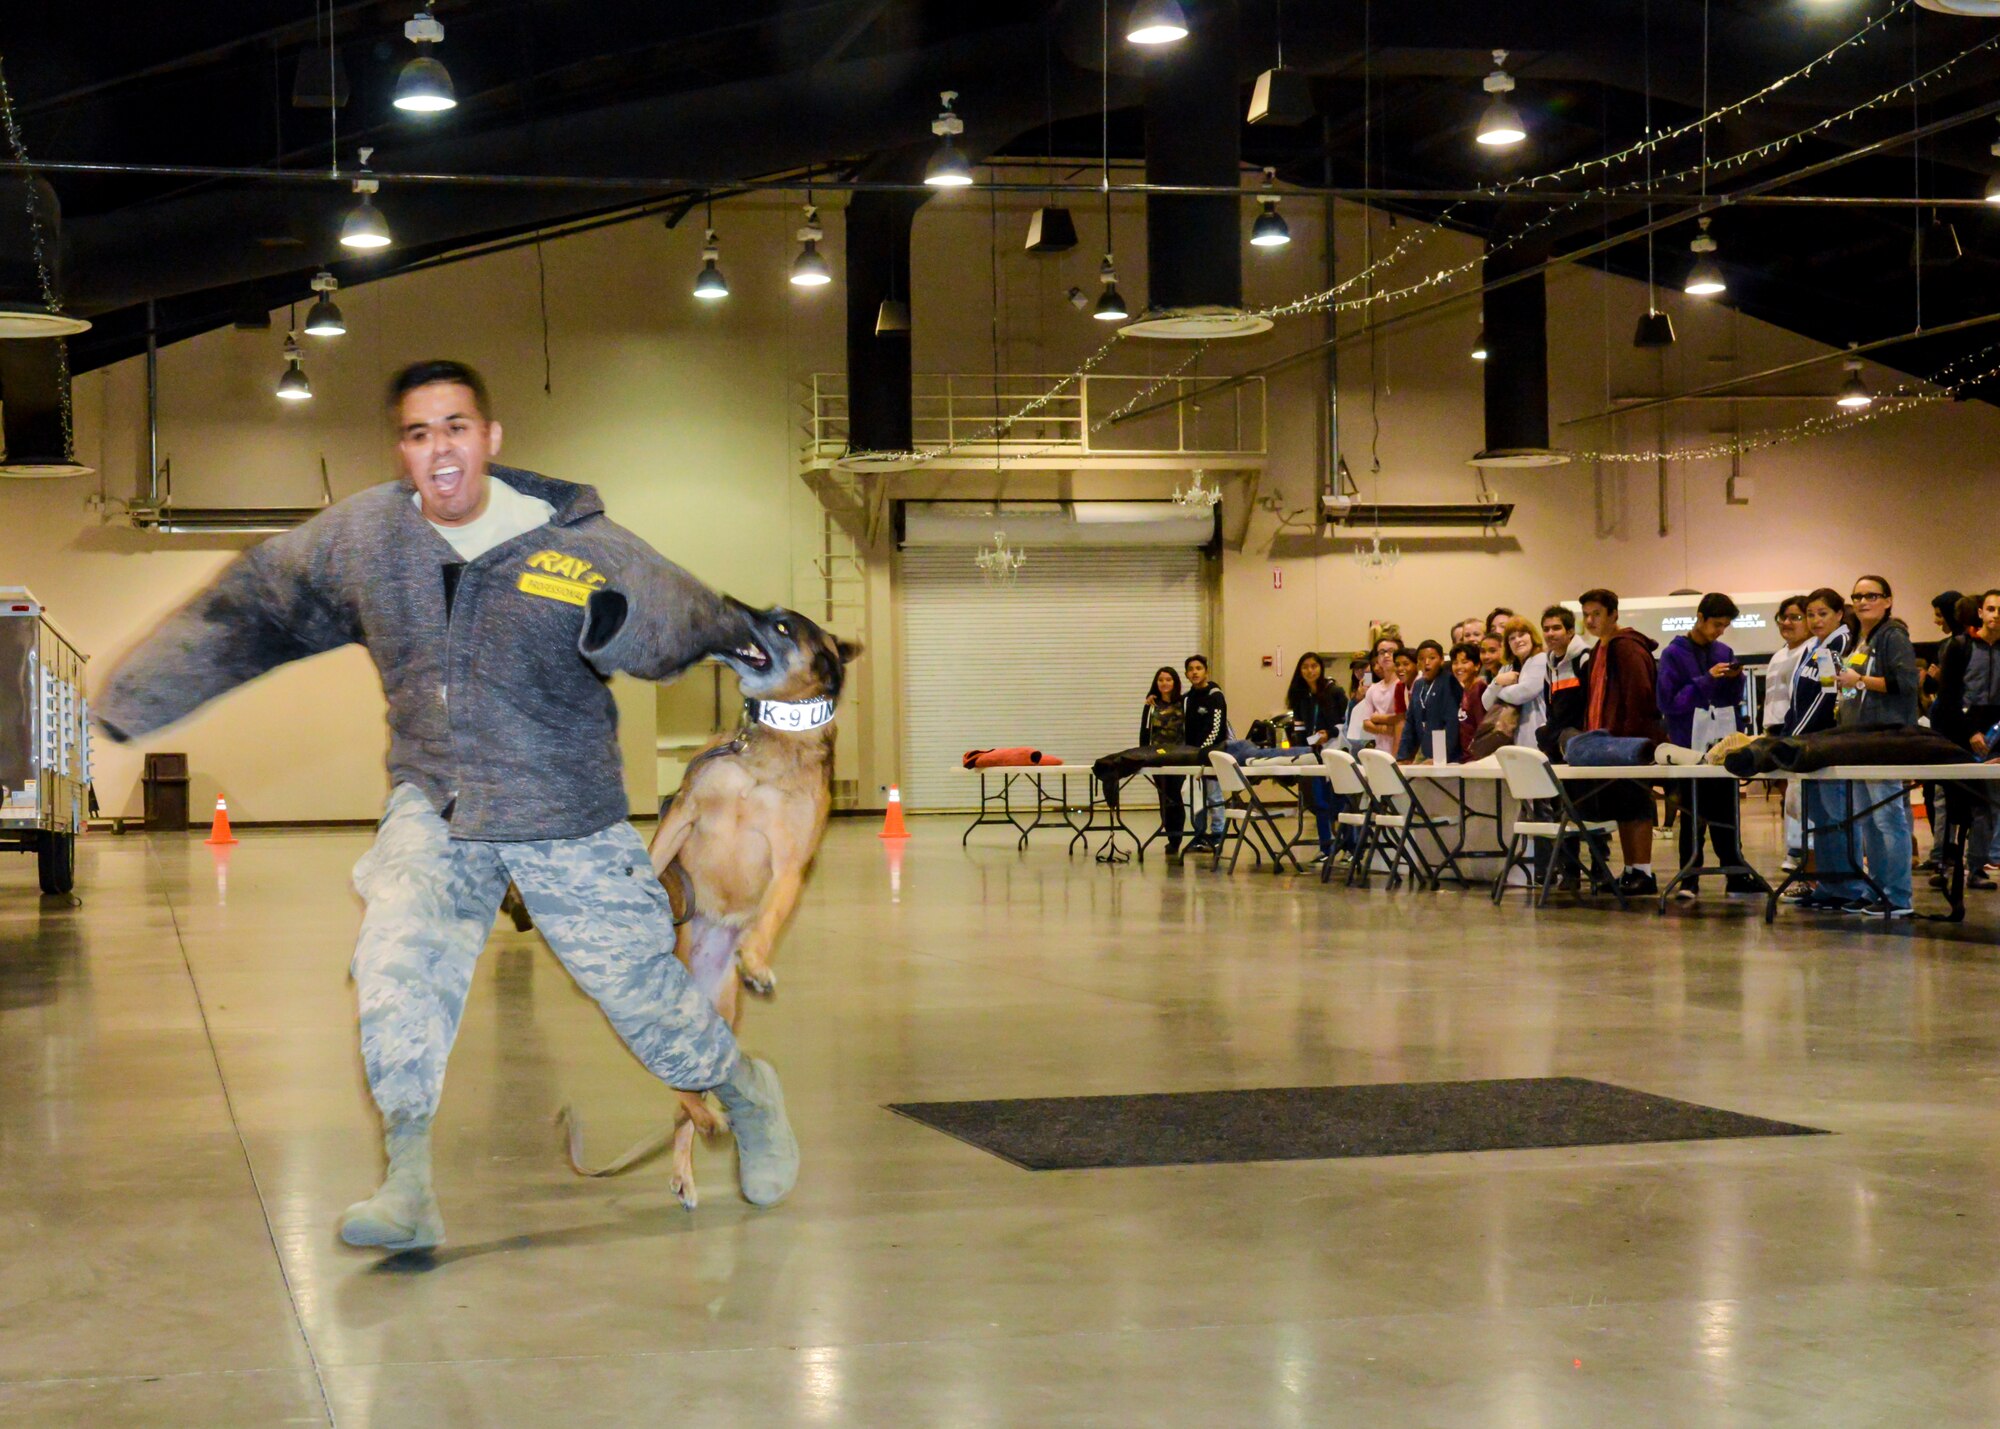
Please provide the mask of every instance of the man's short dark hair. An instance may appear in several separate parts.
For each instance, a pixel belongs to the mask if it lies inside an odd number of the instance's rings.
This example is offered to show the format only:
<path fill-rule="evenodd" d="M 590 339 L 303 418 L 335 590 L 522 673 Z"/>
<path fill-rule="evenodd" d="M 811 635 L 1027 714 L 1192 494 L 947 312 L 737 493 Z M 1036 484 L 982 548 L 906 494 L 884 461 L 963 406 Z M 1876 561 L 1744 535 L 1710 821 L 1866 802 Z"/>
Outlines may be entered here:
<path fill-rule="evenodd" d="M 1700 619 L 1724 618 L 1733 622 L 1740 614 L 1738 606 L 1726 593 L 1712 592 L 1704 595 L 1698 604 L 1697 614 Z"/>
<path fill-rule="evenodd" d="M 1965 594 L 1958 599 L 1950 618 L 1953 632 L 1965 632 L 1982 624 L 1981 611 L 1981 601 Z"/>
<path fill-rule="evenodd" d="M 1618 611 L 1618 597 L 1616 593 L 1606 588 L 1593 588 L 1586 591 L 1579 597 L 1578 606 L 1597 604 L 1601 606 L 1610 614 L 1615 616 Z"/>
<path fill-rule="evenodd" d="M 1573 632 L 1576 627 L 1576 613 L 1567 606 L 1560 604 L 1551 604 L 1542 613 L 1540 622 L 1545 623 L 1552 618 L 1558 620 L 1565 629 Z"/>
<path fill-rule="evenodd" d="M 1203 664 L 1206 669 L 1209 665 L 1209 661 L 1205 655 L 1197 653 L 1189 656 L 1184 660 L 1183 668 L 1189 665 L 1197 662 Z"/>
<path fill-rule="evenodd" d="M 1440 642 L 1434 639 L 1425 639 L 1419 643 L 1416 648 L 1419 654 L 1426 649 L 1436 651 L 1441 657 L 1445 653 L 1444 648 Z"/>
<path fill-rule="evenodd" d="M 2000 597 L 2000 588 L 1995 588 L 1986 590 L 1981 594 L 1980 599 L 1982 604 L 1988 598 Z"/>
<path fill-rule="evenodd" d="M 448 359 L 429 359 L 410 364 L 397 373 L 390 384 L 389 401 L 392 408 L 397 406 L 406 394 L 421 387 L 440 383 L 465 386 L 473 393 L 479 413 L 483 418 L 490 417 L 491 411 L 487 388 L 479 374 L 467 364 Z"/>
<path fill-rule="evenodd" d="M 1452 647 L 1450 657 L 1453 662 L 1462 654 L 1475 665 L 1479 663 L 1479 652 L 1478 647 L 1469 642 L 1460 642 Z"/>

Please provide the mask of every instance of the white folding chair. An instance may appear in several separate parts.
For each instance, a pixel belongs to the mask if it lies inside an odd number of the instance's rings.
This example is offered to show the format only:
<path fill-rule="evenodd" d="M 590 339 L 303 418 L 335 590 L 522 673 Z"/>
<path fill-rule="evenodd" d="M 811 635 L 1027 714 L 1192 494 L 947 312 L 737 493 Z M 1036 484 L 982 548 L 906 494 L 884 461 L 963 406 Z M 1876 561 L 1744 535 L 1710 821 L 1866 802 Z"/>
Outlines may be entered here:
<path fill-rule="evenodd" d="M 1497 905 L 1503 897 L 1506 879 L 1514 868 L 1531 868 L 1534 861 L 1531 845 L 1536 838 L 1548 838 L 1553 844 L 1536 900 L 1543 907 L 1566 853 L 1575 857 L 1577 844 L 1588 848 L 1587 868 L 1593 892 L 1610 890 L 1623 908 L 1625 900 L 1609 867 L 1609 840 L 1617 822 L 1581 818 L 1545 754 L 1539 750 L 1511 744 L 1496 751 L 1508 793 L 1520 803 L 1522 817 L 1516 819 L 1507 856 L 1493 887 L 1492 901 Z M 1537 805 L 1557 813 L 1553 821 L 1531 817 Z"/>
<path fill-rule="evenodd" d="M 1335 816 L 1338 827 L 1360 830 L 1359 838 L 1350 858 L 1347 883 L 1351 886 L 1359 873 L 1365 879 L 1365 865 L 1372 841 L 1370 812 L 1372 801 L 1359 765 L 1352 753 L 1346 750 L 1322 747 L 1319 758 L 1327 771 L 1328 783 L 1333 794 L 1344 798 L 1349 805 Z M 1330 882 L 1333 864 L 1330 860 L 1321 866 L 1321 882 Z"/>
<path fill-rule="evenodd" d="M 1225 800 L 1225 822 L 1224 842 L 1234 841 L 1229 860 L 1232 874 L 1245 843 L 1254 840 L 1253 860 L 1260 865 L 1264 854 L 1270 854 L 1274 873 L 1283 872 L 1283 861 L 1289 858 L 1295 870 L 1304 871 L 1275 815 L 1258 797 L 1235 757 L 1222 750 L 1213 750 L 1208 757 Z M 1210 866 L 1212 870 L 1220 867 L 1222 849 L 1219 843 Z"/>
<path fill-rule="evenodd" d="M 1380 750 L 1364 749 L 1358 760 L 1371 797 L 1371 827 L 1384 847 L 1391 849 L 1391 871 L 1388 887 L 1396 887 L 1407 867 L 1415 880 L 1435 890 L 1446 867 L 1463 881 L 1463 876 L 1443 841 L 1442 829 L 1458 822 L 1453 815 L 1434 815 L 1425 810 L 1395 759 Z M 1430 838 L 1437 861 L 1425 853 L 1420 835 Z"/>

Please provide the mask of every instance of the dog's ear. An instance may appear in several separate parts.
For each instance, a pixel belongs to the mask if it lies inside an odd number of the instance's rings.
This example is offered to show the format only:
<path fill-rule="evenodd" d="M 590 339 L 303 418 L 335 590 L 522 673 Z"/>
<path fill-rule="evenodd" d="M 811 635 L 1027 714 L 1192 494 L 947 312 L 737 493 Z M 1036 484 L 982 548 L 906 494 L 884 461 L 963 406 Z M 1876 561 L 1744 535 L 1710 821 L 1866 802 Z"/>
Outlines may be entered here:
<path fill-rule="evenodd" d="M 851 663 L 864 653 L 864 647 L 861 643 L 842 639 L 836 641 L 839 658 L 843 664 Z"/>

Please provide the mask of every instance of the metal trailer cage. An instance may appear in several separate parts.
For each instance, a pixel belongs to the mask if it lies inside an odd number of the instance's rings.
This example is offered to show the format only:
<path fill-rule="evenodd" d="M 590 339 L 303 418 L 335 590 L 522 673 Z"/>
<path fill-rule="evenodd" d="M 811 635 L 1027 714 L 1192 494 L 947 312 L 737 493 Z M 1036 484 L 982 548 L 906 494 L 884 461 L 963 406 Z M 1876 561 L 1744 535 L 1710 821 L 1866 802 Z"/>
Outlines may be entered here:
<path fill-rule="evenodd" d="M 0 848 L 37 853 L 41 889 L 50 894 L 68 893 L 73 885 L 75 839 L 87 825 L 92 775 L 88 704 L 83 692 L 83 671 L 87 658 L 47 616 L 42 606 L 25 587 L 0 586 Z"/>

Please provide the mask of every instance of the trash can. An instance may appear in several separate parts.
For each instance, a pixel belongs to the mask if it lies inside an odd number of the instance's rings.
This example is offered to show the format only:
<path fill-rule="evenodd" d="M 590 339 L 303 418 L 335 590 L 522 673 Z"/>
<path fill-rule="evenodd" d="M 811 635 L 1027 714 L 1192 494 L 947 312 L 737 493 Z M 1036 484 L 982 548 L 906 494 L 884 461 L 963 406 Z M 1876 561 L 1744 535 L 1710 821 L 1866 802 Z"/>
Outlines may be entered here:
<path fill-rule="evenodd" d="M 184 753 L 149 753 L 145 758 L 143 785 L 145 827 L 150 830 L 185 831 L 189 826 L 189 783 L 187 757 Z"/>

